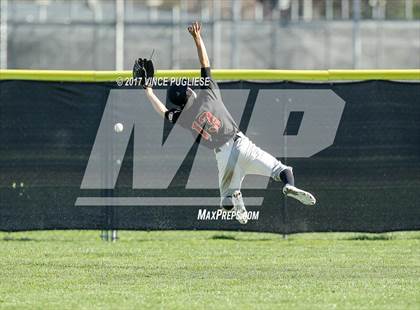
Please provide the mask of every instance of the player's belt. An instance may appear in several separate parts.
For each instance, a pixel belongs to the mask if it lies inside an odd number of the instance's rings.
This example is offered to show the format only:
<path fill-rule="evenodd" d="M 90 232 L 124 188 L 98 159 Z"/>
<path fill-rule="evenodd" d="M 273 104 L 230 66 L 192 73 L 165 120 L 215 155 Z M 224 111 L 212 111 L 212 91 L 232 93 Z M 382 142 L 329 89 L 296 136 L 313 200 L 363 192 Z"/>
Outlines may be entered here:
<path fill-rule="evenodd" d="M 238 131 L 240 132 L 236 132 L 234 136 L 232 138 L 233 142 L 235 142 L 239 139 L 245 136 L 242 132 Z M 221 149 L 227 142 L 221 146 L 214 149 L 215 153 L 217 153 L 221 151 Z"/>
<path fill-rule="evenodd" d="M 237 132 L 233 138 L 234 143 L 235 142 L 239 139 L 243 137 L 245 135 L 241 132 Z"/>

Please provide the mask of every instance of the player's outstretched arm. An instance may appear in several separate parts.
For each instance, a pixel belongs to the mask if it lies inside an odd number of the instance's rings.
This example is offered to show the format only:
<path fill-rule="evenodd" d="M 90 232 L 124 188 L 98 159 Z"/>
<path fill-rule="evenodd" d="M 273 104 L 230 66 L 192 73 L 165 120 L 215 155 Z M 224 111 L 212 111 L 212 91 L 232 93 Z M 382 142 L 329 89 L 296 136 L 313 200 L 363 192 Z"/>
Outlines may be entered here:
<path fill-rule="evenodd" d="M 165 114 L 168 110 L 166 107 L 154 93 L 152 88 L 150 87 L 146 87 L 145 90 L 147 96 L 153 107 L 157 113 L 163 117 L 165 116 Z"/>
<path fill-rule="evenodd" d="M 194 40 L 197 49 L 199 60 L 200 60 L 201 68 L 206 68 L 210 67 L 210 64 L 207 52 L 203 41 L 201 35 L 201 26 L 198 22 L 194 22 L 193 24 L 188 27 L 188 31 L 192 36 Z"/>

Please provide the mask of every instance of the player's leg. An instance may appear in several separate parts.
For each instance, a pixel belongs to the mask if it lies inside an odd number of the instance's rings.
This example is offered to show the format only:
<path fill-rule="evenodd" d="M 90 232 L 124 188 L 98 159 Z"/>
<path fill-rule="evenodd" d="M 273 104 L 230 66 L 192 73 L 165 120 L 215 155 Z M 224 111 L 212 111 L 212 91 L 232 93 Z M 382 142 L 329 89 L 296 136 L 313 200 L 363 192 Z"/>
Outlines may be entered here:
<path fill-rule="evenodd" d="M 292 167 L 287 166 L 267 152 L 258 147 L 246 137 L 243 137 L 240 142 L 242 144 L 240 147 L 246 159 L 246 164 L 243 164 L 245 174 L 254 174 L 272 177 L 276 181 L 282 181 L 284 185 L 283 189 L 283 193 L 287 196 L 295 199 L 306 205 L 314 205 L 316 201 L 315 197 L 310 193 L 295 187 L 293 171 Z"/>
<path fill-rule="evenodd" d="M 245 175 L 243 170 L 238 163 L 238 159 L 239 153 L 231 145 L 229 149 L 225 149 L 216 154 L 219 174 L 219 185 L 221 201 L 220 206 L 226 211 L 233 211 L 237 220 L 242 224 L 246 224 L 248 220 L 247 211 L 245 207 L 240 189 L 243 179 Z"/>
<path fill-rule="evenodd" d="M 239 190 L 231 190 L 231 191 L 221 194 L 221 208 L 228 212 L 232 210 L 235 214 L 235 218 L 242 224 L 246 224 L 248 221 L 248 213 L 244 204 L 241 191 Z"/>

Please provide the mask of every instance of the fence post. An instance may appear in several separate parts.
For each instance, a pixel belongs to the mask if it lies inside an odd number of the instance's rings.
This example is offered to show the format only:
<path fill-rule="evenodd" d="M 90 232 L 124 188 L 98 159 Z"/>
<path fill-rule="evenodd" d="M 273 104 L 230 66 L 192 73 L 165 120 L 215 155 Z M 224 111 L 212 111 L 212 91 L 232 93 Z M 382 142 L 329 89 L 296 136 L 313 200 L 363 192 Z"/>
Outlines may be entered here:
<path fill-rule="evenodd" d="M 7 29 L 8 23 L 8 0 L 0 0 L 0 69 L 7 69 L 8 63 L 7 65 L 8 59 L 8 27 Z"/>
<path fill-rule="evenodd" d="M 361 51 L 360 29 L 361 8 L 360 3 L 361 5 L 360 0 L 353 0 L 353 29 L 352 34 L 353 40 L 352 39 L 353 60 L 353 69 L 357 69 L 360 65 L 359 62 Z"/>

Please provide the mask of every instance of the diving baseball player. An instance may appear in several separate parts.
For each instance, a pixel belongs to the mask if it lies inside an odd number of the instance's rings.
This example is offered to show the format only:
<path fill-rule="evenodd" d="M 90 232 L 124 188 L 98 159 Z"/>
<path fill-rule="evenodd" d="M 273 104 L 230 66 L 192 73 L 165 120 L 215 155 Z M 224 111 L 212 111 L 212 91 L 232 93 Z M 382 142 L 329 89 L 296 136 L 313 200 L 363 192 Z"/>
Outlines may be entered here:
<path fill-rule="evenodd" d="M 306 205 L 314 205 L 317 201 L 312 194 L 294 186 L 294 179 L 292 168 L 285 165 L 274 157 L 258 147 L 239 131 L 238 126 L 225 106 L 217 83 L 212 79 L 209 59 L 201 35 L 201 25 L 196 22 L 189 26 L 188 30 L 195 42 L 201 67 L 201 77 L 208 78 L 208 86 L 203 86 L 200 91 L 196 92 L 188 86 L 171 85 L 168 90 L 169 99 L 177 108 L 168 110 L 166 107 L 154 93 L 152 88 L 146 84 L 143 85 L 147 96 L 156 111 L 169 122 L 178 124 L 191 132 L 195 140 L 209 148 L 214 150 L 217 162 L 219 178 L 219 185 L 221 200 L 220 206 L 227 211 L 234 211 L 237 220 L 242 224 L 246 224 L 248 220 L 247 213 L 241 194 L 241 184 L 245 176 L 249 174 L 256 174 L 271 177 L 276 181 L 280 181 L 284 183 L 283 191 L 284 195 L 295 199 Z M 153 76 L 154 69 L 151 60 L 138 59 L 134 66 L 133 73 L 134 77 L 140 77 Z"/>

